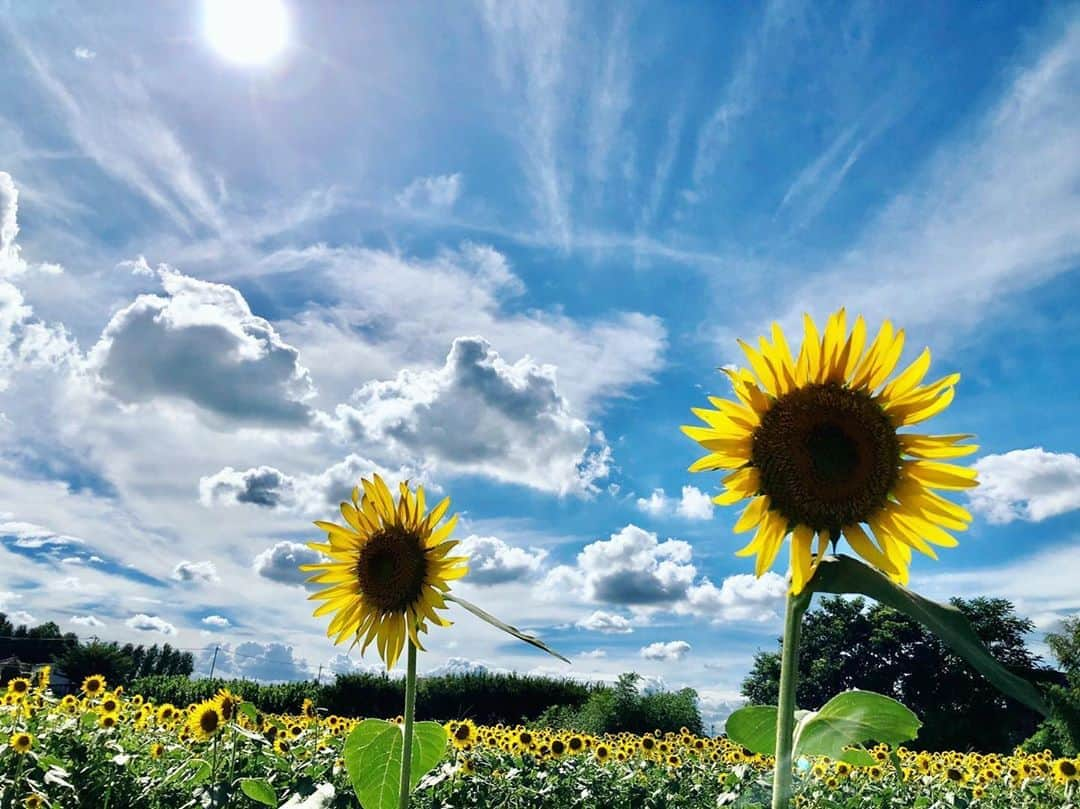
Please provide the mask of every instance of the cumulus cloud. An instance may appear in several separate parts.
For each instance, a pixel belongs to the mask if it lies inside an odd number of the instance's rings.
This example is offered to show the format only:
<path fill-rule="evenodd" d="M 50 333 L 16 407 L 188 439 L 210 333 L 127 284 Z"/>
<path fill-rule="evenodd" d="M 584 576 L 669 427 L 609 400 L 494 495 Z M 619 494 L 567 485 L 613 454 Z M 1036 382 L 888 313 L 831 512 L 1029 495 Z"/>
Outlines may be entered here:
<path fill-rule="evenodd" d="M 88 61 L 96 58 L 96 52 L 85 47 L 75 47 L 72 53 L 75 57 L 81 61 Z"/>
<path fill-rule="evenodd" d="M 20 249 L 16 242 L 19 229 L 17 218 L 18 204 L 18 190 L 10 174 L 0 171 L 0 277 L 18 275 L 26 266 L 20 256 Z"/>
<path fill-rule="evenodd" d="M 460 172 L 448 175 L 441 175 L 415 178 L 396 198 L 398 204 L 405 208 L 447 210 L 451 209 L 459 198 L 463 188 L 463 180 Z"/>
<path fill-rule="evenodd" d="M 205 675 L 209 673 L 216 648 L 217 656 L 214 666 L 215 676 L 250 679 L 266 682 L 294 681 L 312 679 L 313 673 L 306 659 L 299 657 L 291 645 L 276 642 L 260 643 L 248 641 L 234 646 L 227 643 L 208 646 L 197 655 L 195 667 L 196 674 Z"/>
<path fill-rule="evenodd" d="M 223 629 L 231 627 L 231 622 L 225 617 L 218 615 L 208 615 L 203 618 L 201 622 L 204 625 L 217 629 Z"/>
<path fill-rule="evenodd" d="M 365 457 L 352 453 L 343 460 L 316 474 L 289 475 L 272 466 L 262 466 L 239 470 L 229 466 L 212 475 L 201 477 L 199 485 L 200 502 L 206 507 L 246 504 L 264 508 L 311 513 L 322 513 L 350 497 L 352 489 L 363 479 L 379 473 L 386 480 L 409 480 L 412 484 L 421 483 L 430 490 L 438 491 L 439 487 L 431 482 L 426 470 L 402 466 L 395 470 L 391 470 Z"/>
<path fill-rule="evenodd" d="M 470 535 L 463 540 L 455 552 L 470 557 L 468 579 L 471 584 L 491 585 L 531 578 L 539 574 L 541 566 L 547 555 L 546 550 L 535 548 L 527 549 L 510 545 L 498 538 Z"/>
<path fill-rule="evenodd" d="M 211 583 L 220 581 L 214 563 L 208 560 L 196 562 L 185 560 L 179 563 L 173 568 L 171 576 L 174 580 L 187 583 L 191 582 L 198 583 Z"/>
<path fill-rule="evenodd" d="M 460 474 L 478 474 L 559 494 L 595 492 L 595 482 L 608 474 L 610 451 L 599 432 L 594 435 L 584 421 L 573 414 L 567 400 L 559 393 L 554 366 L 538 364 L 527 356 L 510 365 L 485 339 L 476 336 L 456 338 L 441 369 L 403 370 L 392 380 L 369 382 L 354 392 L 351 403 L 337 406 L 335 419 L 328 423 L 350 439 L 379 443 L 388 453 L 433 459 L 440 467 Z"/>
<path fill-rule="evenodd" d="M 22 625 L 31 626 L 38 623 L 37 618 L 32 614 L 23 610 L 17 610 L 8 616 L 9 620 L 16 626 Z"/>
<path fill-rule="evenodd" d="M 576 626 L 582 629 L 600 632 L 606 634 L 628 634 L 633 632 L 631 621 L 625 617 L 617 614 L 597 610 L 577 622 Z"/>
<path fill-rule="evenodd" d="M 145 403 L 159 398 L 191 402 L 218 422 L 287 426 L 304 425 L 311 416 L 305 401 L 315 393 L 308 371 L 300 364 L 298 350 L 285 343 L 268 321 L 253 314 L 240 292 L 231 286 L 199 280 L 165 268 L 159 274 L 165 295 L 144 294 L 115 314 L 90 353 L 90 367 L 95 370 L 104 390 L 124 403 Z"/>
<path fill-rule="evenodd" d="M 177 631 L 176 627 L 167 621 L 157 616 L 149 615 L 143 613 L 139 613 L 126 620 L 125 625 L 134 630 L 145 632 L 154 632 L 166 635 L 176 635 Z"/>
<path fill-rule="evenodd" d="M 310 574 L 300 570 L 299 565 L 317 563 L 321 558 L 320 554 L 303 544 L 289 541 L 281 541 L 257 555 L 252 566 L 257 574 L 273 581 L 285 584 L 302 586 Z"/>
<path fill-rule="evenodd" d="M 577 657 L 587 660 L 603 659 L 607 657 L 607 652 L 601 648 L 588 651 L 584 651 L 578 654 Z"/>
<path fill-rule="evenodd" d="M 1075 454 L 1047 452 L 1041 446 L 985 456 L 973 465 L 979 471 L 980 485 L 969 494 L 972 510 L 982 514 L 992 523 L 1001 524 L 1019 520 L 1037 522 L 1080 508 L 1080 457 Z"/>
<path fill-rule="evenodd" d="M 734 621 L 757 621 L 762 622 L 774 620 L 778 615 L 787 591 L 786 580 L 781 576 L 769 570 L 760 579 L 750 574 L 738 574 L 726 577 L 718 588 L 707 578 L 687 589 L 685 600 L 675 608 L 677 612 L 710 618 L 715 623 Z"/>
<path fill-rule="evenodd" d="M 713 505 L 710 496 L 691 485 L 684 485 L 679 498 L 668 497 L 663 488 L 657 488 L 646 498 L 637 498 L 636 505 L 639 510 L 652 516 L 657 517 L 673 514 L 688 520 L 704 520 L 711 519 L 713 515 Z"/>
<path fill-rule="evenodd" d="M 70 623 L 79 626 L 90 628 L 100 628 L 105 626 L 105 623 L 92 614 L 88 614 L 86 615 L 78 615 L 74 616 L 70 619 Z"/>
<path fill-rule="evenodd" d="M 668 642 L 656 642 L 640 648 L 640 654 L 643 659 L 671 662 L 682 660 L 691 650 L 690 644 L 685 641 L 672 641 Z"/>
<path fill-rule="evenodd" d="M 561 592 L 560 586 L 572 586 L 588 601 L 636 606 L 669 606 L 681 600 L 694 580 L 696 569 L 691 563 L 692 547 L 683 540 L 671 539 L 660 542 L 656 534 L 630 524 L 607 539 L 586 545 L 578 555 L 574 566 L 558 566 L 548 573 L 545 584 L 555 592 Z"/>
<path fill-rule="evenodd" d="M 450 657 L 442 664 L 433 668 L 426 672 L 426 676 L 452 676 L 479 675 L 495 673 L 505 673 L 506 669 L 492 667 L 485 663 L 461 657 Z"/>

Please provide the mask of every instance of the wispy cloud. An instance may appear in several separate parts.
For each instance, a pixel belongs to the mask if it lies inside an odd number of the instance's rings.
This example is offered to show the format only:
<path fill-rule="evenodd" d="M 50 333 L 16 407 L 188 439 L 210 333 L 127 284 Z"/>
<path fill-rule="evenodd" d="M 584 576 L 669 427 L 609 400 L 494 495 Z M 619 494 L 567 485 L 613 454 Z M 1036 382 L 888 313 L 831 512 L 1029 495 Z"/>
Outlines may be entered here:
<path fill-rule="evenodd" d="M 559 0 L 538 4 L 523 1 L 501 3 L 488 0 L 484 6 L 484 17 L 493 41 L 498 75 L 504 86 L 516 96 L 520 93 L 520 137 L 525 154 L 527 175 L 532 196 L 543 224 L 560 243 L 567 243 L 572 229 L 568 199 L 571 180 L 560 159 L 559 132 L 563 115 L 563 102 L 559 90 L 563 77 L 570 11 L 568 4 Z"/>
<path fill-rule="evenodd" d="M 1016 73 L 1000 101 L 987 111 L 971 135 L 963 135 L 937 152 L 907 190 L 895 198 L 833 270 L 815 274 L 795 288 L 786 320 L 793 323 L 804 308 L 821 314 L 841 302 L 875 320 L 891 316 L 909 326 L 967 329 L 1008 303 L 1012 295 L 1072 269 L 1080 252 L 1080 153 L 1075 134 L 1080 130 L 1080 107 L 1074 101 L 1080 91 L 1080 16 L 1074 16 L 1056 39 L 1032 64 Z"/>

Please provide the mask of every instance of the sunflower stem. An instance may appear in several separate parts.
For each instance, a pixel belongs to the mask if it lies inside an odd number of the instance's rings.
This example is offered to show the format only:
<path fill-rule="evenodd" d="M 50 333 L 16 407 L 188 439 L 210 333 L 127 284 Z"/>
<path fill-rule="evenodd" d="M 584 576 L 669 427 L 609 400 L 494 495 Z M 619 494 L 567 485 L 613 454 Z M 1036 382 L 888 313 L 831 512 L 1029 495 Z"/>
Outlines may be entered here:
<path fill-rule="evenodd" d="M 404 721 L 399 800 L 399 809 L 408 809 L 410 798 L 410 782 L 413 730 L 416 695 L 416 673 L 417 651 L 416 647 L 410 639 L 407 645 L 407 667 L 405 683 L 405 703 L 403 717 Z"/>
<path fill-rule="evenodd" d="M 787 595 L 786 604 L 778 704 L 774 778 L 773 782 L 772 809 L 789 809 L 793 789 L 792 764 L 793 750 L 793 737 L 795 722 L 795 699 L 798 670 L 798 659 L 802 617 L 808 606 L 812 596 L 805 590 L 799 595 Z"/>

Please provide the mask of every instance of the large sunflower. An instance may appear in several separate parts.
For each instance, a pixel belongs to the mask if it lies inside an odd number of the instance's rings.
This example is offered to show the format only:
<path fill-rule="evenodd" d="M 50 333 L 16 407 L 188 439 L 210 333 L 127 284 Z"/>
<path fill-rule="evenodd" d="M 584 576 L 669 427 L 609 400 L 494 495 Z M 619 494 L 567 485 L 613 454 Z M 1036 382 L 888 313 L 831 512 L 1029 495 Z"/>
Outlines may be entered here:
<path fill-rule="evenodd" d="M 315 524 L 329 534 L 327 543 L 309 543 L 309 547 L 329 557 L 329 562 L 301 566 L 304 571 L 318 571 L 308 581 L 329 586 L 309 598 L 326 602 L 315 610 L 314 616 L 335 613 L 326 633 L 338 644 L 351 637 L 354 644 L 362 642 L 361 655 L 374 640 L 379 654 L 391 670 L 400 655 L 407 638 L 422 650 L 418 635 L 427 631 L 426 620 L 444 627 L 450 624 L 435 611 L 447 608 L 442 593 L 449 591 L 448 581 L 460 578 L 467 573 L 466 558 L 446 555 L 459 543 L 447 540 L 457 520 L 456 514 L 439 527 L 449 507 L 449 497 L 425 514 L 425 496 L 422 486 L 414 492 L 403 482 L 396 505 L 390 490 L 377 474 L 372 481 L 362 480 L 363 497 L 358 489 L 353 489 L 352 502 L 342 502 L 341 511 L 347 525 L 319 521 Z"/>
<path fill-rule="evenodd" d="M 886 320 L 868 349 L 866 324 L 860 315 L 849 333 L 843 308 L 831 316 L 821 337 L 811 317 L 804 317 L 805 338 L 796 358 L 792 355 L 782 330 L 774 323 L 771 342 L 762 336 L 759 350 L 739 340 L 752 369 L 726 370 L 738 401 L 709 397 L 714 409 L 693 409 L 706 426 L 684 426 L 682 430 L 710 453 L 691 465 L 690 471 L 733 470 L 722 479 L 727 489 L 713 500 L 722 506 L 750 500 L 734 528 L 739 533 L 756 529 L 753 540 L 736 554 L 757 557 L 755 571 L 758 577 L 771 567 L 787 535 L 791 534 L 792 594 L 800 593 L 813 574 L 827 547 L 843 535 L 856 553 L 897 581 L 906 584 L 912 548 L 936 559 L 932 545 L 951 547 L 958 543 L 948 530 L 965 530 L 972 519 L 969 512 L 932 491 L 965 489 L 977 485 L 975 470 L 940 461 L 976 452 L 977 446 L 959 443 L 972 436 L 900 433 L 899 429 L 923 422 L 951 404 L 958 373 L 921 385 L 930 363 L 929 348 L 889 382 L 904 347 L 904 333 Z"/>

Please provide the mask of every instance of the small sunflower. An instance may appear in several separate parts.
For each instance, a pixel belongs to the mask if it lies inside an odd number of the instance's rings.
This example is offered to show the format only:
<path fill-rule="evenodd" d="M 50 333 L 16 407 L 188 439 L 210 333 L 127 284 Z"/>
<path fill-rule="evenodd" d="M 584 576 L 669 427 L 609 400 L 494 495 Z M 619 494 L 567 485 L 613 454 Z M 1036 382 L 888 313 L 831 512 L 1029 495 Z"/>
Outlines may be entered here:
<path fill-rule="evenodd" d="M 221 689 L 217 694 L 213 700 L 217 705 L 220 713 L 225 721 L 230 721 L 233 719 L 238 707 L 242 701 L 241 698 L 231 692 L 227 689 Z"/>
<path fill-rule="evenodd" d="M 155 759 L 160 759 L 164 755 L 165 749 L 164 745 L 159 742 L 152 744 L 149 751 L 150 756 Z"/>
<path fill-rule="evenodd" d="M 15 695 L 17 697 L 21 697 L 29 692 L 31 685 L 28 679 L 19 677 L 9 680 L 8 685 L 8 692 Z"/>
<path fill-rule="evenodd" d="M 34 742 L 34 738 L 30 733 L 24 732 L 17 732 L 10 737 L 9 744 L 12 749 L 18 754 L 22 755 L 27 753 L 32 749 Z"/>
<path fill-rule="evenodd" d="M 95 697 L 102 693 L 106 687 L 106 679 L 100 675 L 92 675 L 85 678 L 81 686 L 81 690 L 89 697 Z"/>
<path fill-rule="evenodd" d="M 844 309 L 830 316 L 822 337 L 809 315 L 804 320 L 805 338 L 796 358 L 792 354 L 782 330 L 774 323 L 771 342 L 762 336 L 758 349 L 740 341 L 752 369 L 726 370 L 738 401 L 709 397 L 714 409 L 692 410 L 707 426 L 685 426 L 682 430 L 710 453 L 691 465 L 690 471 L 731 470 L 723 479 L 727 491 L 713 499 L 720 506 L 750 500 L 734 528 L 738 534 L 756 528 L 753 540 L 736 554 L 757 557 L 755 571 L 758 577 L 771 567 L 786 536 L 791 533 L 792 594 L 800 593 L 815 572 L 827 546 L 844 536 L 856 553 L 900 583 L 907 583 L 912 548 L 936 559 L 932 546 L 953 547 L 958 543 L 948 531 L 965 530 L 972 519 L 970 513 L 932 490 L 963 490 L 977 485 L 975 470 L 940 461 L 976 452 L 977 446 L 962 443 L 969 435 L 928 435 L 897 432 L 943 411 L 952 401 L 958 373 L 922 385 L 930 363 L 929 348 L 889 382 L 904 347 L 904 334 L 886 321 L 867 349 L 867 326 L 860 315 L 848 334 Z"/>
<path fill-rule="evenodd" d="M 196 705 L 189 716 L 188 727 L 191 733 L 196 739 L 205 740 L 212 738 L 225 726 L 225 720 L 216 701 L 210 700 Z"/>
<path fill-rule="evenodd" d="M 118 715 L 114 713 L 103 713 L 99 719 L 99 727 L 105 729 L 111 729 L 117 726 L 119 719 Z"/>
<path fill-rule="evenodd" d="M 309 598 L 325 602 L 313 612 L 316 616 L 335 613 L 326 633 L 338 644 L 352 637 L 354 644 L 362 642 L 361 655 L 373 641 L 388 669 L 392 669 L 408 639 L 422 650 L 418 635 L 427 631 L 426 620 L 443 627 L 450 624 L 435 611 L 447 608 L 442 593 L 450 591 L 448 582 L 467 574 L 466 558 L 446 555 L 459 543 L 447 540 L 456 522 L 456 515 L 437 528 L 449 509 L 449 497 L 425 514 L 424 488 L 418 487 L 414 494 L 403 481 L 397 503 L 381 478 L 376 474 L 372 481 L 362 480 L 363 498 L 355 487 L 350 502 L 342 502 L 341 511 L 347 525 L 320 521 L 315 524 L 329 534 L 327 543 L 309 543 L 309 547 L 331 558 L 329 562 L 302 566 L 301 570 L 317 572 L 308 581 L 328 586 Z"/>
<path fill-rule="evenodd" d="M 1065 784 L 1071 783 L 1080 779 L 1080 768 L 1076 759 L 1059 758 L 1053 764 L 1052 769 L 1055 779 L 1058 783 Z"/>
<path fill-rule="evenodd" d="M 27 796 L 24 800 L 23 804 L 26 809 L 42 809 L 45 805 L 45 800 L 43 796 L 36 793 L 34 793 Z"/>

